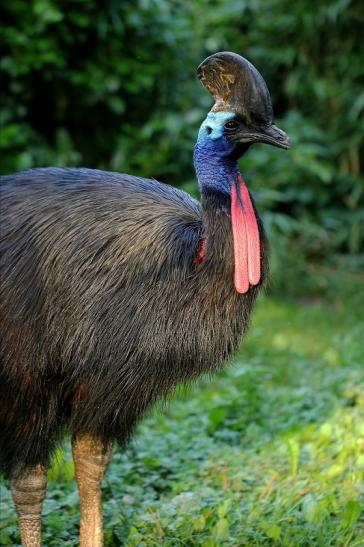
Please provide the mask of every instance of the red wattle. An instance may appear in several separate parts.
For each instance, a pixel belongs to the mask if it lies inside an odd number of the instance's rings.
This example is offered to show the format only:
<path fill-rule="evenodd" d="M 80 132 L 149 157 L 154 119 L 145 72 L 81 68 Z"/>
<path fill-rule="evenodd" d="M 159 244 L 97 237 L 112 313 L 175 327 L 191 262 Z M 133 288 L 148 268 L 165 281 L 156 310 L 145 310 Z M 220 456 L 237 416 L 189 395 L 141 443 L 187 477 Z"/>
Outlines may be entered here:
<path fill-rule="evenodd" d="M 207 251 L 207 237 L 204 236 L 200 241 L 198 249 L 195 257 L 193 261 L 193 264 L 200 264 L 206 259 Z"/>
<path fill-rule="evenodd" d="M 260 256 L 260 243 L 259 230 L 252 202 L 247 188 L 240 174 L 239 173 L 237 183 L 232 185 L 231 194 L 231 210 L 233 241 L 235 267 L 234 276 L 234 282 L 237 292 L 243 294 L 248 291 L 250 285 L 257 285 L 261 279 Z"/>
<path fill-rule="evenodd" d="M 247 292 L 249 288 L 248 259 L 248 246 L 246 234 L 246 230 L 244 212 L 239 202 L 239 198 L 235 184 L 233 184 L 231 191 L 231 214 L 232 222 L 233 244 L 235 268 L 234 273 L 234 282 L 237 292 L 243 294 Z"/>

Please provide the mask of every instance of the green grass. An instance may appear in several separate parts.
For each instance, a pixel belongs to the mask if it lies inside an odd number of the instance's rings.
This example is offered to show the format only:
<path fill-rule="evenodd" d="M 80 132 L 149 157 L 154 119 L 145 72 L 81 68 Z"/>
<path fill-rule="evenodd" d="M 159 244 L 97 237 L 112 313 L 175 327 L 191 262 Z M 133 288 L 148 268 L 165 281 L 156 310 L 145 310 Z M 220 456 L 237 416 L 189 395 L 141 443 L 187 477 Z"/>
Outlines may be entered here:
<path fill-rule="evenodd" d="M 346 299 L 290 301 L 265 297 L 260 300 L 248 338 L 230 366 L 212 380 L 202 379 L 197 386 L 181 392 L 163 409 L 157 409 L 141 424 L 137 436 L 127 451 L 116 450 L 103 487 L 106 546 L 217 546 L 221 545 L 348 546 L 364 545 L 364 323 L 362 302 L 355 296 Z M 64 457 L 60 453 L 49 475 L 48 495 L 44 510 L 44 542 L 46 546 L 77 545 L 78 499 L 73 478 L 73 468 L 68 447 Z M 18 545 L 19 538 L 8 489 L 1 485 L 2 503 L 0 545 Z"/>

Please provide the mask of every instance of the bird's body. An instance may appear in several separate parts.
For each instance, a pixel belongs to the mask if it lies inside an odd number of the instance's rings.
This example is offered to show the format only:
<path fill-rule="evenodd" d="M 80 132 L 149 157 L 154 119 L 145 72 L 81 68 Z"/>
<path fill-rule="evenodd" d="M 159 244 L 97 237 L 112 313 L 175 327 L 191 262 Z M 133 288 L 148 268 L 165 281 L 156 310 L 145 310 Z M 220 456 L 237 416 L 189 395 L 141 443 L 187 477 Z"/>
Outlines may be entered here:
<path fill-rule="evenodd" d="M 19 519 L 23 544 L 27 547 L 40 546 L 41 505 L 45 495 L 46 469 L 52 450 L 66 428 L 71 432 L 76 478 L 80 494 L 82 547 L 102 546 L 100 484 L 115 438 L 123 444 L 145 409 L 159 397 L 166 396 L 179 383 L 190 382 L 201 374 L 214 372 L 233 354 L 246 330 L 257 293 L 264 280 L 267 267 L 266 243 L 263 229 L 236 161 L 253 142 L 266 142 L 287 149 L 287 136 L 273 124 L 273 114 L 267 87 L 257 70 L 241 56 L 225 52 L 208 57 L 199 67 L 199 77 L 217 100 L 200 129 L 193 157 L 201 194 L 201 203 L 169 185 L 126 175 L 86 169 L 36 169 L 1 178 L 1 182 L 0 279 L 0 328 L 3 336 L 0 353 L 0 462 L 11 482 L 12 493 Z"/>
<path fill-rule="evenodd" d="M 0 408 L 1 453 L 5 469 L 11 473 L 16 465 L 46 464 L 50 452 L 65 425 L 74 433 L 85 432 L 97 435 L 107 441 L 117 438 L 122 442 L 128 437 L 137 418 L 157 396 L 166 394 L 180 382 L 190 381 L 202 373 L 214 372 L 234 352 L 247 326 L 257 287 L 242 296 L 236 292 L 233 282 L 234 264 L 229 203 L 225 196 L 213 191 L 207 192 L 201 204 L 183 192 L 165 184 L 130 176 L 87 169 L 36 169 L 3 178 L 1 189 L 3 214 L 1 234 L 2 287 L 0 301 L 4 352 L 0 372 Z M 203 237 L 207 238 L 206 255 L 201 260 L 195 261 Z"/>

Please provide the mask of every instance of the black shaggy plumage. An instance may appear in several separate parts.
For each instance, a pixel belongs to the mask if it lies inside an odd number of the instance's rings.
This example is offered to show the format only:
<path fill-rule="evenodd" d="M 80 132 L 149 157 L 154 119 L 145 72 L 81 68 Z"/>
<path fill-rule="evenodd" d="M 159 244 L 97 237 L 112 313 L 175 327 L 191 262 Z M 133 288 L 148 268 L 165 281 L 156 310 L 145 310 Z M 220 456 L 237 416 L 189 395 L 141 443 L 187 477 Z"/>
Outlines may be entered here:
<path fill-rule="evenodd" d="M 126 440 L 141 413 L 159 396 L 167 394 L 180 382 L 190 381 L 202 373 L 209 373 L 221 366 L 236 348 L 247 327 L 251 310 L 259 288 L 253 286 L 246 295 L 237 294 L 233 284 L 233 256 L 229 199 L 209 189 L 204 192 L 201 204 L 182 191 L 156 181 L 96 170 L 47 168 L 32 170 L 1 178 L 1 268 L 0 441 L 1 464 L 7 474 L 17 467 L 46 463 L 53 448 L 66 426 L 72 433 L 86 432 L 99 436 L 106 442 L 116 438 L 122 443 Z M 208 255 L 201 264 L 194 262 L 203 234 L 208 234 Z M 262 268 L 266 270 L 265 239 L 260 225 L 262 241 Z"/>

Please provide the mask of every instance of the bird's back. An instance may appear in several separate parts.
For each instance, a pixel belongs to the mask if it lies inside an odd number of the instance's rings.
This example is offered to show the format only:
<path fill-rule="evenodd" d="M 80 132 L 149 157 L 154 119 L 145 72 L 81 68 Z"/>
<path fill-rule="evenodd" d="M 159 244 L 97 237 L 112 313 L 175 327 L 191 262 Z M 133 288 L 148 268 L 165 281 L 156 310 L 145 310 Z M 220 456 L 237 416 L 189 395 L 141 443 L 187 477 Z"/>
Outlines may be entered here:
<path fill-rule="evenodd" d="M 184 265 L 190 262 L 198 242 L 201 225 L 200 204 L 182 191 L 156 181 L 114 173 L 85 169 L 36 169 L 2 178 L 0 187 L 2 216 L 1 230 L 2 280 L 8 290 L 14 289 L 14 294 L 25 294 L 37 287 L 57 291 L 58 296 L 73 290 L 90 290 L 101 273 L 107 286 L 97 288 L 100 292 L 110 290 L 117 285 L 140 282 L 147 272 L 158 278 L 174 263 L 183 271 Z"/>

